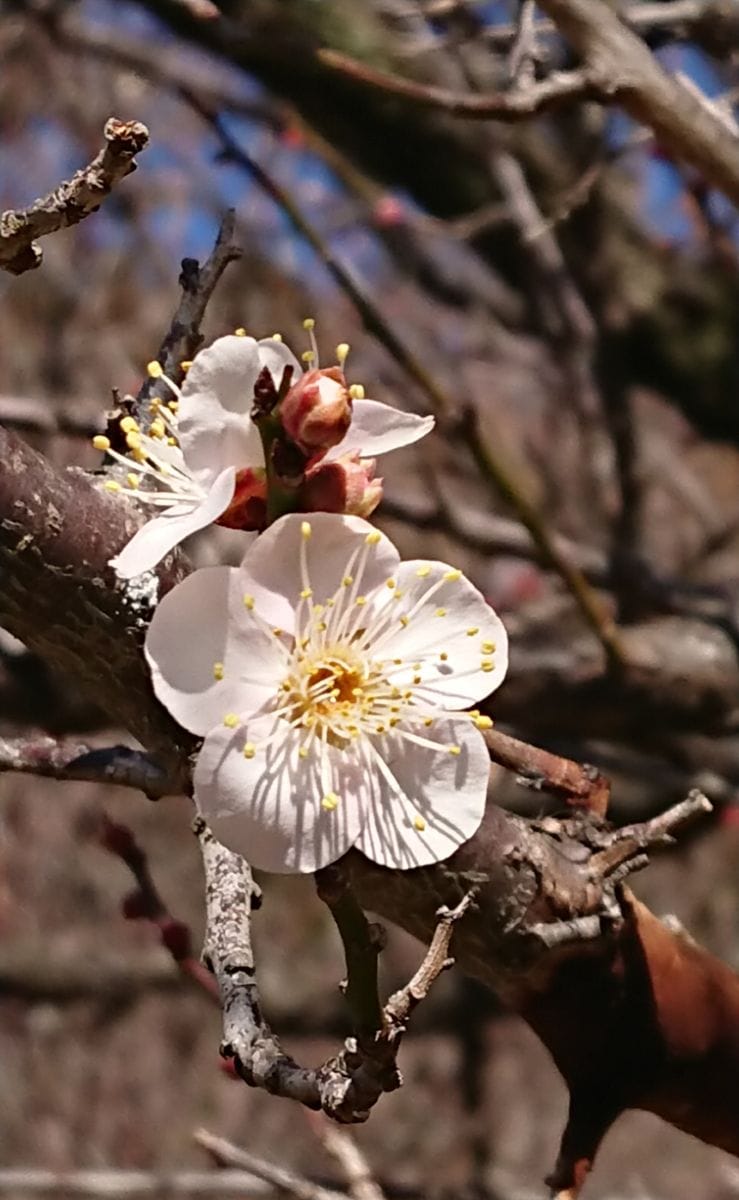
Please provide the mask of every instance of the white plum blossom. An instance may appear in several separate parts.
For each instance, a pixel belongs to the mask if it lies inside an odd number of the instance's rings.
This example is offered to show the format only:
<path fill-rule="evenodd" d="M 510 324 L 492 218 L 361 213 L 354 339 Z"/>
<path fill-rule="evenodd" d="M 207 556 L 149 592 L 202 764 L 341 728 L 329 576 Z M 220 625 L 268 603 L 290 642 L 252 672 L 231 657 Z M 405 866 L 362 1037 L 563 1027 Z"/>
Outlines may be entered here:
<path fill-rule="evenodd" d="M 377 864 L 407 869 L 443 860 L 476 831 L 484 812 L 489 762 L 482 731 L 492 725 L 489 717 L 464 710 L 500 685 L 507 669 L 507 637 L 503 624 L 478 590 L 457 570 L 436 561 L 402 562 L 394 545 L 368 522 L 356 516 L 318 513 L 282 517 L 251 543 L 239 568 L 211 567 L 193 573 L 163 598 L 156 610 L 144 646 L 156 694 L 181 725 L 204 738 L 194 773 L 196 804 L 217 837 L 256 866 L 272 872 L 310 872 L 332 862 L 354 845 Z"/>
<path fill-rule="evenodd" d="M 111 563 L 120 578 L 130 579 L 152 568 L 185 538 L 218 520 L 245 494 L 264 492 L 265 461 L 259 430 L 250 418 L 256 381 L 266 367 L 279 390 L 287 367 L 293 386 L 301 379 L 303 368 L 279 335 L 258 341 L 239 332 L 218 339 L 192 360 L 181 389 L 164 376 L 157 364 L 151 364 L 150 373 L 164 382 L 174 397 L 168 404 L 154 400 L 150 427 L 146 433 L 132 417 L 124 417 L 121 423 L 129 454 L 116 453 L 105 436 L 94 439 L 95 445 L 127 470 L 124 484 L 113 478 L 104 485 L 110 490 L 128 488 L 138 501 L 152 508 L 155 512 Z M 352 398 L 352 423 L 345 437 L 325 454 L 326 461 L 357 453 L 363 460 L 415 442 L 433 428 L 434 419 L 404 412 L 366 398 L 358 385 L 348 390 Z M 348 346 L 338 347 L 345 359 Z M 315 355 L 309 351 L 309 366 Z"/>

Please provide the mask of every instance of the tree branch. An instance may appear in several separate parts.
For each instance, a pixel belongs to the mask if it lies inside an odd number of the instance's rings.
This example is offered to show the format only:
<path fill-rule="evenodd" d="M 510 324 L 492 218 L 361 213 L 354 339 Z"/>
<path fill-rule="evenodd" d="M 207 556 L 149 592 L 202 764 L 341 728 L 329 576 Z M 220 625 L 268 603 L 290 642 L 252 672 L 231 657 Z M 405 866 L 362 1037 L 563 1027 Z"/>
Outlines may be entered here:
<path fill-rule="evenodd" d="M 106 145 L 91 163 L 77 172 L 70 181 L 61 183 L 54 191 L 25 210 L 9 210 L 0 215 L 0 268 L 17 275 L 38 267 L 42 260 L 42 250 L 34 240 L 68 226 L 76 224 L 96 210 L 120 180 L 136 169 L 134 158 L 148 143 L 149 134 L 145 125 L 136 121 L 123 122 L 111 117 L 104 128 Z"/>
<path fill-rule="evenodd" d="M 28 773 L 65 781 L 84 781 L 104 783 L 140 789 L 150 799 L 156 799 L 179 789 L 153 757 L 144 752 L 122 745 L 100 748 L 73 741 L 40 736 L 29 738 L 0 738 L 0 772 Z"/>

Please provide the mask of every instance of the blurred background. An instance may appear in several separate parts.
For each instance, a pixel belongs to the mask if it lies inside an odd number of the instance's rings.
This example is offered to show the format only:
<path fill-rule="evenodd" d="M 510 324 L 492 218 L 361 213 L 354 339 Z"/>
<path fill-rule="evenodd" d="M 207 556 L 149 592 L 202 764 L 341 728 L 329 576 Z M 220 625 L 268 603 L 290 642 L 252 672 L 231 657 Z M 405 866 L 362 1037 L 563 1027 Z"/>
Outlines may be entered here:
<path fill-rule="evenodd" d="M 431 555 L 462 566 L 504 616 L 513 638 L 510 677 L 489 708 L 502 729 L 600 767 L 613 781 L 613 819 L 641 820 L 700 785 L 715 803 L 716 813 L 635 883 L 639 893 L 733 966 L 739 966 L 739 704 L 739 245 L 736 213 L 622 114 L 582 101 L 518 124 L 465 121 L 354 87 L 314 56 L 322 44 L 419 81 L 460 92 L 489 91 L 568 64 L 568 52 L 544 21 L 522 59 L 516 3 L 440 0 L 206 0 L 0 2 L 0 209 L 26 206 L 95 155 L 108 116 L 145 121 L 153 139 L 132 175 L 90 220 L 46 240 L 41 270 L 0 280 L 0 416 L 61 465 L 98 466 L 90 442 L 116 389 L 135 392 L 175 310 L 180 258 L 207 256 L 226 208 L 235 207 L 243 258 L 229 267 L 206 313 L 208 340 L 241 325 L 258 337 L 279 331 L 299 353 L 312 315 L 326 363 L 340 341 L 352 344 L 347 374 L 373 397 L 439 418 L 436 434 L 381 461 L 386 496 L 377 518 L 406 556 Z M 156 1172 L 208 1167 L 191 1134 L 198 1125 L 337 1187 L 342 1179 L 301 1110 L 232 1080 L 218 1064 L 219 1014 L 206 995 L 177 971 L 149 925 L 122 915 L 132 879 L 96 836 L 101 810 L 134 829 L 168 909 L 202 936 L 202 877 L 183 801 L 148 802 L 134 793 L 6 775 L 0 786 L 0 1195 L 29 1195 L 7 1168 L 146 1170 L 158 1196 Z M 419 1012 L 401 1055 L 406 1087 L 383 1100 L 356 1136 L 387 1196 L 542 1197 L 566 1115 L 566 1091 L 536 1038 L 479 986 L 449 974 Z M 339 993 L 341 950 L 309 880 L 269 880 L 256 931 L 261 990 L 269 1018 L 299 1059 L 318 1063 L 347 1031 Z M 643 1114 L 628 1114 L 609 1134 L 584 1197 L 739 1197 L 738 1164 Z M 731 122 L 739 81 L 739 17 L 726 4 L 631 3 L 628 16 L 664 67 L 689 77 Z M 0 733 L 80 734 L 103 745 L 119 737 L 73 688 L 0 631 Z M 406 981 L 422 948 L 392 930 L 382 972 L 388 991 Z M 499 772 L 493 800 L 530 814 L 552 810 L 547 800 Z M 202 563 L 239 555 L 235 536 L 220 530 L 192 548 Z M 588 596 L 618 622 L 618 647 L 584 614 Z M 377 312 L 387 321 L 402 352 L 377 335 Z"/>

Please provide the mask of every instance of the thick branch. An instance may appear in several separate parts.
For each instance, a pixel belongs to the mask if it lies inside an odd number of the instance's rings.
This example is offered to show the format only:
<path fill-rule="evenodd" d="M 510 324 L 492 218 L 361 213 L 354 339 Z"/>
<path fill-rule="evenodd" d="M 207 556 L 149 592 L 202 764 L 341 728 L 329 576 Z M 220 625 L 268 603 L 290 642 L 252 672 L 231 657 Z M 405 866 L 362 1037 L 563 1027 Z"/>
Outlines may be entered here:
<path fill-rule="evenodd" d="M 43 252 L 34 239 L 77 223 L 95 211 L 117 183 L 137 168 L 134 156 L 146 147 L 149 136 L 146 126 L 136 121 L 123 122 L 111 117 L 104 128 L 106 144 L 93 161 L 44 198 L 38 200 L 28 209 L 7 211 L 0 215 L 0 268 L 17 275 L 40 266 Z"/>

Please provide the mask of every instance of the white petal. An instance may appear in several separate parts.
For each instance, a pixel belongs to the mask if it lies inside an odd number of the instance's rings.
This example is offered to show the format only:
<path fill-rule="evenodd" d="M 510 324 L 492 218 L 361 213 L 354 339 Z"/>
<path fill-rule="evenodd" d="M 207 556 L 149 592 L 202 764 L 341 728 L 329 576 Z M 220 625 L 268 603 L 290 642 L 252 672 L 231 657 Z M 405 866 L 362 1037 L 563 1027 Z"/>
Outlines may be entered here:
<path fill-rule="evenodd" d="M 422 684 L 414 687 L 414 693 L 430 703 L 453 709 L 460 709 L 487 696 L 501 684 L 506 674 L 508 662 L 508 637 L 503 623 L 479 591 L 464 577 L 445 580 L 435 592 L 424 598 L 434 583 L 454 572 L 445 563 L 420 561 L 403 562 L 395 573 L 399 590 L 405 593 L 396 608 L 397 616 L 389 636 L 381 636 L 372 650 L 384 658 L 401 658 L 409 664 L 408 671 L 395 674 L 392 681 L 399 687 L 410 686 L 414 676 L 421 674 Z M 411 617 L 406 627 L 399 620 L 405 613 Z M 418 671 L 413 666 L 414 661 L 422 664 Z M 416 613 L 411 612 L 419 601 L 420 605 Z"/>
<path fill-rule="evenodd" d="M 178 413 L 178 437 L 186 462 L 192 471 L 219 471 L 227 466 L 242 467 L 262 467 L 264 463 L 258 431 L 249 418 L 253 400 L 254 386 L 260 370 L 260 353 L 255 339 L 230 335 L 219 339 L 196 355 L 183 384 Z"/>
<path fill-rule="evenodd" d="M 323 603 L 337 591 L 346 575 L 351 555 L 356 549 L 366 561 L 360 584 L 361 593 L 368 593 L 383 586 L 386 580 L 396 572 L 400 561 L 398 552 L 389 540 L 382 534 L 376 544 L 365 546 L 367 536 L 378 533 L 370 523 L 358 517 L 326 513 L 288 514 L 266 529 L 248 549 L 241 566 L 246 590 L 254 591 L 258 587 L 272 595 L 276 622 L 287 629 L 287 613 L 295 609 L 304 586 L 300 568 L 301 542 L 305 544 L 309 581 L 315 602 Z M 304 542 L 301 528 L 307 520 L 311 528 L 311 537 Z"/>
<path fill-rule="evenodd" d="M 303 373 L 303 368 L 294 355 L 284 343 L 271 338 L 259 340 L 258 345 L 260 371 L 265 365 L 269 369 L 276 387 L 280 386 L 285 368 L 292 367 L 292 375 L 290 381 L 291 386 L 295 384 Z"/>
<path fill-rule="evenodd" d="M 239 569 L 214 567 L 197 570 L 166 595 L 156 609 L 144 643 L 156 695 L 178 722 L 193 733 L 204 735 L 232 713 L 245 719 L 273 698 L 286 671 L 286 657 L 276 636 L 271 635 L 245 606 Z M 219 679 L 216 664 L 221 664 L 223 677 Z"/>
<path fill-rule="evenodd" d="M 433 416 L 423 417 L 396 409 L 386 404 L 368 399 L 360 399 L 353 402 L 351 425 L 344 439 L 326 454 L 326 459 L 331 460 L 347 453 L 358 452 L 362 458 L 371 458 L 414 443 L 431 431 L 435 423 Z"/>
<path fill-rule="evenodd" d="M 260 869 L 280 873 L 310 872 L 336 860 L 353 845 L 365 816 L 362 798 L 357 794 L 363 785 L 361 768 L 356 759 L 326 746 L 333 790 L 340 797 L 334 811 L 326 811 L 320 802 L 325 794 L 316 752 L 304 759 L 299 757 L 300 735 L 280 720 L 285 736 L 260 750 L 259 741 L 276 727 L 273 717 L 251 721 L 247 729 L 236 734 L 220 727 L 207 734 L 194 771 L 195 798 L 198 808 L 218 839 Z M 243 747 L 248 739 L 257 749 L 253 758 L 244 758 Z"/>
<path fill-rule="evenodd" d="M 176 546 L 189 536 L 213 523 L 227 508 L 233 496 L 235 479 L 234 468 L 229 468 L 216 478 L 207 494 L 202 500 L 190 503 L 183 501 L 173 504 L 172 508 L 153 518 L 140 528 L 128 544 L 110 563 L 121 579 L 130 579 L 154 567 Z"/>
<path fill-rule="evenodd" d="M 439 752 L 408 744 L 398 737 L 377 739 L 375 748 L 382 754 L 402 793 L 398 794 L 377 767 L 368 766 L 368 774 L 372 773 L 370 808 L 366 821 L 355 845 L 371 860 L 383 866 L 402 869 L 423 866 L 445 859 L 476 832 L 484 814 L 490 763 L 482 734 L 468 720 L 444 718 L 423 734 L 440 743 Z M 446 748 L 451 745 L 459 746 L 461 753 L 453 756 Z"/>

